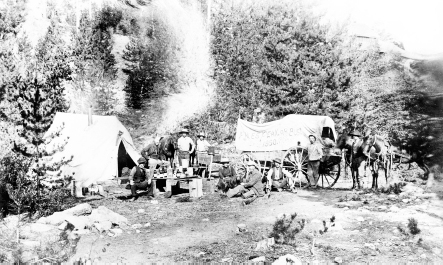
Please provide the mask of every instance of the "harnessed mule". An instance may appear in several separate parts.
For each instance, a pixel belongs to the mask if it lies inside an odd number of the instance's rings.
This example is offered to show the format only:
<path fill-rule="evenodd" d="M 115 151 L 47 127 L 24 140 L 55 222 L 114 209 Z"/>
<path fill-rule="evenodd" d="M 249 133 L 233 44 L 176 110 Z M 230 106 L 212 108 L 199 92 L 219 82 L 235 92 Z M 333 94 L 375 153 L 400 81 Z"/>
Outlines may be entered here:
<path fill-rule="evenodd" d="M 160 139 L 159 148 L 159 155 L 161 160 L 166 160 L 170 162 L 171 167 L 173 167 L 173 164 L 176 147 L 176 142 L 173 136 L 169 135 L 170 136 L 163 137 Z"/>
<path fill-rule="evenodd" d="M 378 186 L 378 178 L 380 166 L 384 169 L 386 184 L 391 171 L 392 161 L 391 148 L 391 144 L 382 137 L 377 135 L 371 135 L 366 137 L 361 147 L 362 152 L 367 159 L 366 164 L 370 166 L 373 178 L 372 188 L 377 190 Z"/>

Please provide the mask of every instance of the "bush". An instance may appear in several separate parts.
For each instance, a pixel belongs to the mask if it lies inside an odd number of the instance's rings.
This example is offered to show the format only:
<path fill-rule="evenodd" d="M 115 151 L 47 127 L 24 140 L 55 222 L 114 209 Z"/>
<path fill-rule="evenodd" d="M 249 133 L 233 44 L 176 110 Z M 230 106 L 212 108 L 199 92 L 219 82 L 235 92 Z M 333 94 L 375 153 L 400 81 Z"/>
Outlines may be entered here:
<path fill-rule="evenodd" d="M 299 220 L 295 220 L 297 213 L 295 213 L 288 216 L 285 214 L 280 218 L 277 219 L 273 226 L 272 231 L 269 236 L 274 238 L 276 243 L 281 244 L 294 244 L 296 235 L 302 231 L 306 223 L 305 219 Z"/>
<path fill-rule="evenodd" d="M 417 220 L 413 218 L 409 218 L 408 221 L 408 227 L 411 234 L 414 235 L 418 234 L 422 231 L 418 228 L 418 222 Z"/>

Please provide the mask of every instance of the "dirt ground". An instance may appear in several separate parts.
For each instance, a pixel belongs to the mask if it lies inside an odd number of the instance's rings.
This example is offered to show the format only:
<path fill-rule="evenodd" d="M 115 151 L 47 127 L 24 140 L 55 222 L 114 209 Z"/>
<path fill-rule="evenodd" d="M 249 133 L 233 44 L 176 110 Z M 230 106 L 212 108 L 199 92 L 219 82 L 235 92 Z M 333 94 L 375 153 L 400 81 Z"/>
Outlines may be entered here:
<path fill-rule="evenodd" d="M 86 257 L 101 263 L 176 262 L 246 262 L 254 257 L 265 256 L 268 263 L 285 254 L 291 254 L 306 262 L 315 263 L 333 262 L 338 256 L 345 263 L 359 263 L 426 262 L 443 263 L 443 185 L 438 181 L 432 191 L 438 195 L 420 197 L 370 192 L 366 190 L 358 192 L 347 190 L 322 189 L 318 190 L 300 190 L 295 194 L 287 192 L 273 192 L 270 198 L 261 198 L 248 206 L 242 206 L 240 198 L 222 198 L 219 193 L 207 194 L 201 198 L 188 202 L 178 202 L 177 197 L 184 198 L 186 194 L 177 195 L 167 199 L 160 195 L 151 200 L 143 196 L 133 203 L 118 199 L 103 199 L 90 202 L 95 207 L 103 205 L 127 217 L 132 224 L 142 224 L 142 228 L 124 230 L 123 234 L 117 237 L 94 233 L 82 236 L 77 247 L 77 253 L 71 260 Z M 304 219 L 310 224 L 335 217 L 335 228 L 321 235 L 314 235 L 308 224 L 296 237 L 296 243 L 289 245 L 276 244 L 265 250 L 255 251 L 257 242 L 268 237 L 277 218 L 282 213 L 297 213 L 296 219 Z M 407 224 L 409 218 L 416 218 L 420 234 L 412 235 L 408 232 Z M 237 224 L 246 224 L 247 232 L 237 232 Z M 314 253 L 310 251 L 315 236 Z M 138 209 L 144 209 L 145 213 L 139 213 Z M 145 223 L 150 223 L 150 227 L 145 227 Z"/>

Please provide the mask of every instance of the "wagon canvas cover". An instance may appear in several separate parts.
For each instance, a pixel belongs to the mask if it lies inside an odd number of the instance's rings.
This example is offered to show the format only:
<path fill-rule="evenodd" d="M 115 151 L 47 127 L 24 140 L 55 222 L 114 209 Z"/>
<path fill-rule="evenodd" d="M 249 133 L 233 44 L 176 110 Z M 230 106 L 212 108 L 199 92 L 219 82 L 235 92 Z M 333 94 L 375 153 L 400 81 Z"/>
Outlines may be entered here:
<path fill-rule="evenodd" d="M 254 123 L 246 121 L 247 120 L 238 119 L 236 135 L 236 149 L 242 151 L 267 151 L 286 150 L 291 147 L 296 146 L 299 141 L 302 147 L 307 147 L 309 143 L 309 135 L 313 134 L 322 145 L 325 146 L 324 140 L 321 137 L 323 127 L 329 127 L 332 131 L 335 140 L 337 139 L 337 135 L 335 131 L 335 126 L 334 122 L 331 118 L 326 116 L 306 115 L 301 115 L 291 114 L 279 120 L 261 124 Z"/>

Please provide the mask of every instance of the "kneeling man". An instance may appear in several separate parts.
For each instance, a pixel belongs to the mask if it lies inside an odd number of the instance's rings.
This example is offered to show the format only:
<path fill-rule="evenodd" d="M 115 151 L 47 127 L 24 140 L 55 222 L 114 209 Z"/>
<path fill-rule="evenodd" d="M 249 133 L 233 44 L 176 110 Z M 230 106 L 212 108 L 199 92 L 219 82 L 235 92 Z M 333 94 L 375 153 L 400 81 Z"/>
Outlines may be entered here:
<path fill-rule="evenodd" d="M 146 170 L 145 169 L 145 165 L 147 162 L 145 158 L 141 157 L 137 161 L 139 165 L 132 168 L 129 178 L 132 198 L 131 201 L 133 201 L 137 199 L 137 190 L 143 190 L 148 191 L 148 196 L 154 197 L 153 190 L 152 181 L 151 177 L 147 176 Z"/>
<path fill-rule="evenodd" d="M 278 190 L 279 192 L 283 189 L 285 188 L 289 188 L 292 192 L 296 192 L 294 186 L 295 182 L 290 172 L 289 172 L 285 169 L 281 167 L 281 159 L 277 158 L 273 160 L 274 164 L 274 166 L 268 171 L 267 178 L 267 187 L 271 189 L 274 188 Z"/>

